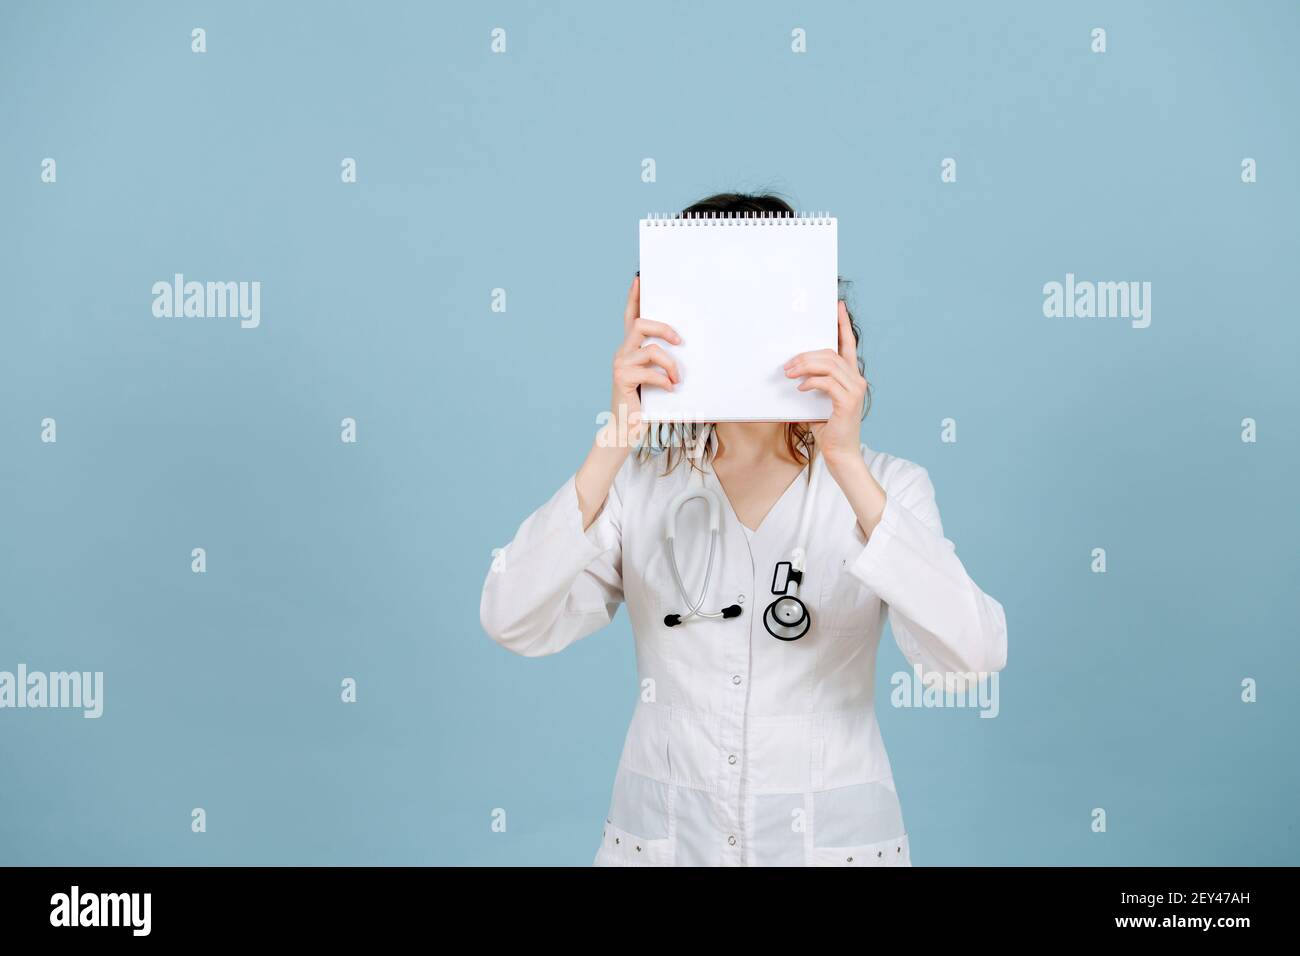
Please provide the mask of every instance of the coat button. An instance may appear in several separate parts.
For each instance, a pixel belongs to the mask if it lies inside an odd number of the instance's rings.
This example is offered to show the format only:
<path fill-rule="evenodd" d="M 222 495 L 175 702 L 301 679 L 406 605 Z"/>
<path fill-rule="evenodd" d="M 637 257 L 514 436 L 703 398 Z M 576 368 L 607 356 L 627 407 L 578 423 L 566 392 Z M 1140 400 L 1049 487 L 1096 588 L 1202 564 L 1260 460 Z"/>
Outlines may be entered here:
<path fill-rule="evenodd" d="M 733 675 L 731 679 L 733 685 L 740 685 L 742 681 L 741 675 Z"/>
<path fill-rule="evenodd" d="M 735 835 L 730 835 L 727 841 L 730 846 L 735 846 L 737 842 Z"/>
<path fill-rule="evenodd" d="M 851 863 L 852 863 L 854 858 L 851 856 L 846 858 L 846 862 Z"/>
<path fill-rule="evenodd" d="M 735 765 L 737 761 L 737 756 L 733 754 L 728 756 L 728 764 Z"/>

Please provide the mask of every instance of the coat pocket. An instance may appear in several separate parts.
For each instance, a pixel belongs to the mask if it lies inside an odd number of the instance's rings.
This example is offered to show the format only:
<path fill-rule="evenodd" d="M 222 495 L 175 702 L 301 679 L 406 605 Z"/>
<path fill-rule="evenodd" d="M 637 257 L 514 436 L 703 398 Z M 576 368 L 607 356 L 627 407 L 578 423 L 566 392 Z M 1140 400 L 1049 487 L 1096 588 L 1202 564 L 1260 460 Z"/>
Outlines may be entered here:
<path fill-rule="evenodd" d="M 670 787 L 667 783 L 621 767 L 617 774 L 609 813 L 602 830 L 601 842 L 594 865 L 629 866 L 672 866 L 673 858 L 669 805 Z"/>
<path fill-rule="evenodd" d="M 815 847 L 811 849 L 809 863 L 814 866 L 911 866 L 907 835 L 903 835 L 894 839 L 863 845 L 835 847 Z"/>
<path fill-rule="evenodd" d="M 823 623 L 823 633 L 835 638 L 862 638 L 874 632 L 879 619 L 881 605 L 878 596 L 849 570 L 852 558 L 845 556 L 829 560 L 825 568 L 819 598 L 819 608 Z"/>
<path fill-rule="evenodd" d="M 629 832 L 607 821 L 603 828 L 601 844 L 596 857 L 594 866 L 672 866 L 672 853 L 669 838 L 648 839 Z"/>

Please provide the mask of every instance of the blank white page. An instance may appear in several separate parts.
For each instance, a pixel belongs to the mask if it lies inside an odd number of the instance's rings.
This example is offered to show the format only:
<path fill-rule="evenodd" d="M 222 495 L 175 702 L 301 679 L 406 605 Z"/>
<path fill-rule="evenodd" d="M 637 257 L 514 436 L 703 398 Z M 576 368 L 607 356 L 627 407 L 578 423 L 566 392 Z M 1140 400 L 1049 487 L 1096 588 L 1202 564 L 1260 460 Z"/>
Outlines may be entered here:
<path fill-rule="evenodd" d="M 645 421 L 824 421 L 831 415 L 831 401 L 822 392 L 797 390 L 799 380 L 785 377 L 783 364 L 800 352 L 837 347 L 837 219 L 828 216 L 803 215 L 784 219 L 738 217 L 715 219 L 649 218 L 640 221 L 641 316 L 667 323 L 679 332 L 684 344 L 677 346 L 653 339 L 676 359 L 682 380 L 672 392 L 650 386 L 642 387 L 642 410 Z"/>

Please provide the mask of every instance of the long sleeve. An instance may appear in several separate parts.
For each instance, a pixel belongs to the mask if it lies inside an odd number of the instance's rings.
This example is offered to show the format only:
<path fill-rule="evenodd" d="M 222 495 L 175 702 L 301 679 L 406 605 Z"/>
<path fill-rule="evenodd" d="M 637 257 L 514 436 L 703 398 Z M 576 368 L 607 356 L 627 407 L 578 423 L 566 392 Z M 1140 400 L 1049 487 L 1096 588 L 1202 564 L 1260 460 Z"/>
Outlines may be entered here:
<path fill-rule="evenodd" d="M 621 568 L 621 524 L 626 467 L 620 471 L 600 512 L 584 533 L 576 488 L 576 476 L 571 476 L 552 498 L 524 521 L 508 546 L 497 552 L 483 588 L 480 609 L 480 623 L 491 638 L 513 652 L 529 657 L 557 653 L 572 643 L 610 623 L 623 599 Z"/>
<path fill-rule="evenodd" d="M 1003 607 L 975 584 L 958 558 L 953 543 L 944 537 L 933 486 L 926 469 L 908 462 L 895 481 L 885 486 L 887 501 L 880 521 L 849 571 L 869 587 L 888 605 L 890 623 L 898 646 L 908 661 L 926 671 L 985 674 L 1003 669 L 1007 658 L 1006 622 Z"/>

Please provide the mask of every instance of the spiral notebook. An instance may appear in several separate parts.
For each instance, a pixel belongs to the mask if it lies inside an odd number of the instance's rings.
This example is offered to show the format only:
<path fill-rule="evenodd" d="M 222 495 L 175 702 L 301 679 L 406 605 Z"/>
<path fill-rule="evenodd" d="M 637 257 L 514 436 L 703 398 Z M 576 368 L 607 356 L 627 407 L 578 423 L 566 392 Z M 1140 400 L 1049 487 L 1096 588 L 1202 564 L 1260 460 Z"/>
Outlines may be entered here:
<path fill-rule="evenodd" d="M 654 216 L 640 221 L 641 316 L 670 324 L 683 338 L 680 346 L 653 339 L 676 359 L 682 380 L 672 392 L 655 387 L 642 387 L 642 417 L 651 422 L 740 421 L 823 421 L 832 413 L 829 397 L 817 391 L 798 392 L 798 380 L 785 377 L 783 365 L 799 352 L 838 347 L 837 219 L 824 214 L 799 214 L 792 216 L 739 215 L 709 218 Z"/>

